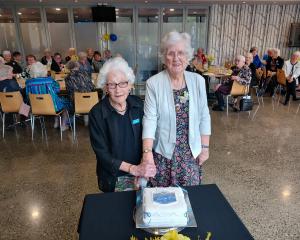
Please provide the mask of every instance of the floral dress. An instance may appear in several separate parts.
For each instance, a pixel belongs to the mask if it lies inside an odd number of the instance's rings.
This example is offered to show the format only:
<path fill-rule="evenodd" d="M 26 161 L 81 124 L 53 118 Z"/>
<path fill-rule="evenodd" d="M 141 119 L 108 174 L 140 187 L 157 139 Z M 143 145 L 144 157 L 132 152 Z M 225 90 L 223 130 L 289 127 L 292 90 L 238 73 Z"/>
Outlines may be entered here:
<path fill-rule="evenodd" d="M 188 91 L 187 87 L 180 90 L 173 90 L 176 114 L 176 143 L 173 155 L 171 159 L 166 158 L 160 154 L 155 152 L 153 154 L 154 159 L 157 169 L 157 173 L 155 177 L 150 179 L 152 186 L 157 187 L 164 187 L 177 185 L 184 186 L 199 185 L 201 182 L 201 172 L 202 174 L 201 166 L 199 166 L 198 161 L 193 156 L 188 142 L 189 122 L 189 102 L 188 97 L 185 98 L 183 97 L 188 95 Z"/>

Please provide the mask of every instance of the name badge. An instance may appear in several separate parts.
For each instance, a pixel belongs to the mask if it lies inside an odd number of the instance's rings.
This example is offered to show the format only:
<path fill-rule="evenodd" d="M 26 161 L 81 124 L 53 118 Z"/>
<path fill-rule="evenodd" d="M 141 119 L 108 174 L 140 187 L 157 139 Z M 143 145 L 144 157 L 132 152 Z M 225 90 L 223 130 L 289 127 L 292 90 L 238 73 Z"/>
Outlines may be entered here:
<path fill-rule="evenodd" d="M 132 122 L 133 125 L 138 124 L 140 123 L 140 119 L 134 119 Z"/>

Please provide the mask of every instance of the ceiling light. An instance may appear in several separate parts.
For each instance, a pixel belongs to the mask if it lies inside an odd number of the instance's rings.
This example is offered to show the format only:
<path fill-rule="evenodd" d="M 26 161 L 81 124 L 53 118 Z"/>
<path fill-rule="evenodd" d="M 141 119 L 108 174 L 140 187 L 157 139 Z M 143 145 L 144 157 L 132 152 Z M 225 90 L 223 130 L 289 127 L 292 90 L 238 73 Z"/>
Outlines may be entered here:
<path fill-rule="evenodd" d="M 146 0 L 145 3 L 148 3 L 148 1 Z"/>
<path fill-rule="evenodd" d="M 172 8 L 168 10 L 170 10 L 172 12 L 176 10 Z"/>
<path fill-rule="evenodd" d="M 20 12 L 18 12 L 18 15 L 22 15 L 22 13 Z"/>
<path fill-rule="evenodd" d="M 56 11 L 60 11 L 62 9 L 58 8 L 55 8 Z"/>

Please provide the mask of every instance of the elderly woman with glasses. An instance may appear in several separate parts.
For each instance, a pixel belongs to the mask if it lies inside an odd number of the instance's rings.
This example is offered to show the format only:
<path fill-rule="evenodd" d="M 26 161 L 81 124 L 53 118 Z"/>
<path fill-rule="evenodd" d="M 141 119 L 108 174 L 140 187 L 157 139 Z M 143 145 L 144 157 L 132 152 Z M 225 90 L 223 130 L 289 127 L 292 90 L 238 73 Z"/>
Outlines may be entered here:
<path fill-rule="evenodd" d="M 102 67 L 98 77 L 98 87 L 102 88 L 106 95 L 102 101 L 94 106 L 90 112 L 89 117 L 89 124 L 91 144 L 96 155 L 97 161 L 97 172 L 99 189 L 104 192 L 110 192 L 115 191 L 116 185 L 122 177 L 127 176 L 132 178 L 137 177 L 153 177 L 155 174 L 155 167 L 145 163 L 140 164 L 142 153 L 142 128 L 143 106 L 142 100 L 135 96 L 129 94 L 133 86 L 135 78 L 133 71 L 128 65 L 126 61 L 119 57 L 108 60 Z"/>
<path fill-rule="evenodd" d="M 251 77 L 252 75 L 251 70 L 246 64 L 246 60 L 244 56 L 240 55 L 238 55 L 235 59 L 235 66 L 232 67 L 232 75 L 221 84 L 217 84 L 215 93 L 217 100 L 217 104 L 214 105 L 212 109 L 214 111 L 224 111 L 224 100 L 223 96 L 226 95 L 230 94 L 233 84 L 234 80 L 235 81 L 243 85 L 249 85 L 251 81 Z M 238 111 L 238 108 L 235 103 L 234 107 L 234 111 Z"/>
<path fill-rule="evenodd" d="M 191 47 L 191 38 L 189 34 L 176 32 L 174 31 L 165 35 L 161 43 L 161 51 L 162 61 L 165 65 L 166 69 L 147 80 L 143 124 L 143 162 L 148 163 L 149 166 L 155 165 L 157 170 L 156 176 L 150 179 L 151 186 L 161 186 L 165 187 L 173 185 L 187 186 L 192 185 L 199 185 L 201 181 L 202 164 L 209 158 L 209 140 L 211 132 L 211 126 L 209 110 L 207 105 L 207 101 L 204 78 L 198 74 L 185 71 L 186 68 L 193 54 L 193 50 Z"/>

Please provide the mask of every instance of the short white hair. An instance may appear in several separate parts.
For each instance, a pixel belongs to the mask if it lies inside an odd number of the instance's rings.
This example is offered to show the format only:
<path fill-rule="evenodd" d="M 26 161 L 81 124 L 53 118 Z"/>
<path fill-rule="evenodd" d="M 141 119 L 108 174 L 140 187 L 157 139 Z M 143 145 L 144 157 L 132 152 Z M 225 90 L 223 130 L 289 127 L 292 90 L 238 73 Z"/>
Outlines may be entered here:
<path fill-rule="evenodd" d="M 125 74 L 125 75 L 127 79 L 130 84 L 134 84 L 135 80 L 135 76 L 133 71 L 131 67 L 129 67 L 128 63 L 123 58 L 119 57 L 114 57 L 105 62 L 105 63 L 101 69 L 100 70 L 98 77 L 97 86 L 102 89 L 105 87 L 107 80 L 107 76 L 110 72 L 115 71 L 119 71 Z"/>
<path fill-rule="evenodd" d="M 296 51 L 292 54 L 295 55 L 299 57 L 300 57 L 300 51 Z"/>
<path fill-rule="evenodd" d="M 273 48 L 272 51 L 275 52 L 279 57 L 280 55 L 280 49 L 276 48 Z"/>
<path fill-rule="evenodd" d="M 47 72 L 47 67 L 41 63 L 40 62 L 36 62 L 31 65 L 29 73 L 32 78 L 47 77 L 48 71 Z"/>
<path fill-rule="evenodd" d="M 8 79 L 8 78 L 11 73 L 13 69 L 11 66 L 7 65 L 4 64 L 0 62 L 0 78 L 4 79 Z"/>
<path fill-rule="evenodd" d="M 186 51 L 187 60 L 189 61 L 193 58 L 193 54 L 194 50 L 191 46 L 191 38 L 189 34 L 185 32 L 184 33 L 180 33 L 176 31 L 171 31 L 164 36 L 161 41 L 160 51 L 161 59 L 162 63 L 165 63 L 165 58 L 169 47 L 180 42 L 184 42 Z"/>
<path fill-rule="evenodd" d="M 235 58 L 235 59 L 244 61 L 245 63 L 245 57 L 242 55 L 237 55 Z"/>
<path fill-rule="evenodd" d="M 8 50 L 4 50 L 2 54 L 3 56 L 7 55 L 11 55 L 11 52 Z"/>
<path fill-rule="evenodd" d="M 87 57 L 87 53 L 82 51 L 78 53 L 79 60 L 80 59 L 81 59 L 85 57 Z"/>

